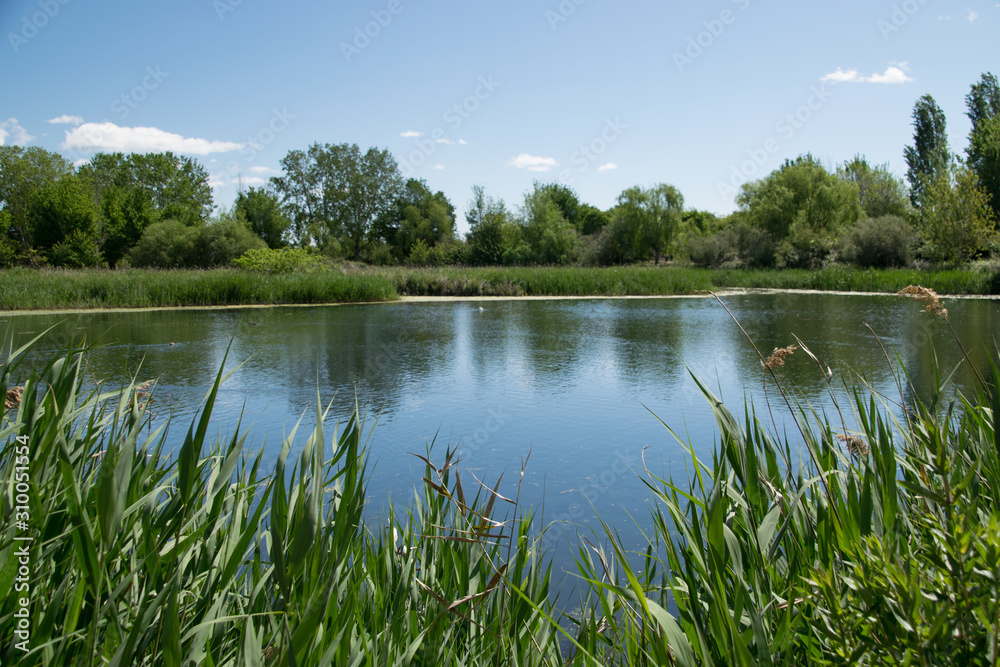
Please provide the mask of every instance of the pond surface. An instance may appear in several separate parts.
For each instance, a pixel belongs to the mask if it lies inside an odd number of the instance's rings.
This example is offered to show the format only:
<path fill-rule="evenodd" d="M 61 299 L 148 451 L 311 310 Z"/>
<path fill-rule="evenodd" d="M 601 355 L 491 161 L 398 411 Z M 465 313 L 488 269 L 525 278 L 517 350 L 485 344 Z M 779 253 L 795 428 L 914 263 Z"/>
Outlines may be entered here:
<path fill-rule="evenodd" d="M 466 470 L 491 485 L 506 471 L 501 493 L 514 494 L 522 459 L 530 454 L 521 498 L 554 522 L 546 546 L 556 546 L 556 570 L 571 569 L 576 534 L 600 529 L 593 510 L 635 546 L 647 526 L 649 493 L 636 474 L 643 456 L 652 473 L 687 479 L 686 454 L 656 417 L 690 440 L 696 452 L 710 461 L 716 432 L 711 410 L 688 372 L 696 374 L 741 417 L 745 398 L 764 406 L 760 358 L 724 308 L 711 298 L 512 300 L 409 302 L 373 305 L 221 310 L 179 310 L 0 316 L 0 324 L 18 345 L 55 324 L 56 328 L 37 347 L 40 357 L 76 338 L 103 345 L 90 356 L 90 377 L 117 385 L 140 368 L 139 379 L 159 378 L 153 412 L 173 418 L 168 449 L 177 446 L 231 346 L 226 369 L 238 369 L 223 386 L 215 413 L 215 426 L 223 437 L 234 429 L 242 410 L 253 448 L 263 447 L 266 467 L 272 467 L 284 436 L 303 413 L 307 433 L 313 425 L 317 392 L 334 417 L 348 417 L 356 402 L 369 413 L 371 517 L 384 516 L 389 502 L 409 504 L 424 465 L 409 452 L 423 453 L 436 437 L 432 460 L 443 463 L 446 446 L 458 446 L 467 493 L 472 484 Z M 864 324 L 871 324 L 894 359 L 897 351 L 921 395 L 933 380 L 932 351 L 949 371 L 963 359 L 945 323 L 906 298 L 881 296 L 761 293 L 724 296 L 724 301 L 763 353 L 795 343 L 794 333 L 832 370 L 834 388 L 860 371 L 888 398 L 900 397 L 881 346 Z M 953 325 L 977 365 L 983 369 L 1000 319 L 1000 301 L 946 298 Z M 780 372 L 799 398 L 833 414 L 827 379 L 813 361 L 799 351 Z M 973 375 L 964 364 L 955 375 L 956 386 L 972 388 Z M 769 392 L 779 423 L 785 413 L 771 385 Z"/>

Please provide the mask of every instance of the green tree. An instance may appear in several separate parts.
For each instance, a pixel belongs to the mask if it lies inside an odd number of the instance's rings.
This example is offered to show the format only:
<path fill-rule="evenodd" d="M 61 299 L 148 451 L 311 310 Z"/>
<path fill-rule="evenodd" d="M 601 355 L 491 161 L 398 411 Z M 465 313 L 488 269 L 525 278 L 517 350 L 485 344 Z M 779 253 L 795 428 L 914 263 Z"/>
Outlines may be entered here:
<path fill-rule="evenodd" d="M 192 268 L 198 266 L 200 259 L 201 228 L 188 226 L 176 220 L 164 220 L 152 224 L 145 229 L 139 241 L 130 251 L 131 266 L 142 268 Z"/>
<path fill-rule="evenodd" d="M 971 169 L 960 167 L 950 176 L 943 176 L 928 185 L 924 204 L 920 212 L 921 230 L 930 247 L 930 254 L 939 261 L 953 263 L 962 263 L 986 250 L 993 234 L 994 222 L 987 193 L 980 187 L 977 176 Z"/>
<path fill-rule="evenodd" d="M 136 188 L 144 190 L 148 195 L 160 219 L 173 219 L 189 226 L 203 225 L 211 215 L 213 207 L 212 191 L 207 170 L 193 158 L 175 155 L 171 152 L 141 154 L 99 153 L 79 169 L 80 175 L 88 181 L 99 204 L 108 188 L 115 188 L 121 191 L 129 191 Z"/>
<path fill-rule="evenodd" d="M 675 187 L 665 184 L 660 184 L 650 189 L 635 187 L 625 190 L 619 195 L 616 213 L 618 228 L 615 235 L 620 243 L 626 244 L 627 250 L 623 247 L 620 253 L 623 256 L 629 255 L 642 259 L 652 255 L 657 265 L 661 255 L 665 252 L 679 226 L 683 212 L 683 197 Z"/>
<path fill-rule="evenodd" d="M 292 151 L 281 161 L 284 176 L 272 178 L 272 183 L 291 215 L 300 244 L 308 245 L 311 239 L 323 248 L 331 237 L 344 239 L 350 247 L 354 260 L 360 259 L 361 251 L 375 229 L 375 223 L 390 210 L 403 188 L 403 180 L 396 162 L 389 151 L 371 148 L 363 155 L 356 144 L 322 145 L 316 142 L 306 152 Z"/>
<path fill-rule="evenodd" d="M 428 250 L 438 245 L 454 239 L 455 229 L 455 208 L 442 192 L 431 192 L 425 180 L 409 179 L 391 209 L 377 221 L 375 235 L 391 246 L 397 259 L 402 260 L 409 256 L 414 245 L 421 241 Z"/>
<path fill-rule="evenodd" d="M 872 166 L 863 155 L 858 155 L 838 168 L 838 177 L 857 186 L 859 203 L 865 217 L 876 218 L 886 216 L 906 216 L 909 211 L 908 200 L 905 183 L 890 172 L 887 164 Z"/>
<path fill-rule="evenodd" d="M 763 179 L 744 184 L 737 198 L 737 202 L 748 223 L 765 230 L 777 241 L 785 240 L 796 230 L 803 233 L 831 236 L 856 222 L 861 214 L 860 200 L 856 186 L 831 174 L 809 153 L 792 160 L 786 160 L 782 166 Z"/>
<path fill-rule="evenodd" d="M 473 189 L 473 197 L 468 204 L 465 215 L 470 227 L 467 242 L 470 249 L 470 262 L 479 265 L 498 265 L 502 263 L 504 254 L 509 248 L 510 233 L 508 229 L 511 225 L 510 216 L 503 201 L 488 196 L 482 186 L 475 185 Z"/>
<path fill-rule="evenodd" d="M 581 204 L 580 222 L 578 228 L 581 234 L 586 235 L 592 235 L 598 232 L 607 226 L 611 221 L 612 217 L 609 212 L 603 211 L 589 204 Z"/>
<path fill-rule="evenodd" d="M 948 176 L 952 168 L 953 158 L 948 146 L 945 115 L 931 95 L 925 95 L 917 101 L 913 111 L 914 145 L 905 147 L 904 157 L 908 166 L 907 177 L 910 187 L 911 203 L 919 209 L 923 204 L 925 192 L 930 184 Z"/>
<path fill-rule="evenodd" d="M 6 211 L 9 216 L 7 231 L 9 237 L 18 248 L 20 253 L 26 253 L 31 247 L 33 238 L 32 223 L 32 208 L 38 199 L 37 194 L 44 188 L 52 186 L 58 179 L 72 174 L 72 165 L 61 156 L 37 147 L 0 146 L 0 209 Z"/>
<path fill-rule="evenodd" d="M 966 99 L 968 110 L 967 114 L 972 124 L 967 153 L 967 164 L 977 176 L 981 186 L 989 196 L 990 204 L 996 219 L 1000 220 L 1000 86 L 995 75 L 991 73 L 984 73 L 979 83 L 973 85 Z"/>
<path fill-rule="evenodd" d="M 264 240 L 250 230 L 244 221 L 229 213 L 223 213 L 207 225 L 198 229 L 198 247 L 196 265 L 205 268 L 230 265 L 236 259 L 251 250 L 264 249 L 268 247 Z"/>
<path fill-rule="evenodd" d="M 579 250 L 579 236 L 577 230 L 566 218 L 563 213 L 564 209 L 557 202 L 565 193 L 557 189 L 536 182 L 533 191 L 526 194 L 520 221 L 522 237 L 529 248 L 534 261 L 543 264 L 569 264 L 577 258 Z M 560 189 L 565 186 L 555 186 Z"/>
<path fill-rule="evenodd" d="M 138 243 L 145 229 L 159 220 L 160 216 L 153 203 L 150 192 L 142 188 L 124 188 L 112 185 L 105 188 L 100 196 L 100 215 L 103 225 L 103 236 L 102 249 L 105 259 L 111 268 L 115 268 L 120 260 Z"/>
<path fill-rule="evenodd" d="M 34 247 L 42 251 L 54 265 L 76 266 L 97 262 L 96 253 L 90 251 L 89 244 L 96 246 L 97 226 L 97 210 L 85 184 L 77 175 L 70 174 L 61 177 L 56 181 L 45 185 L 36 192 L 31 208 L 31 224 Z M 71 240 L 73 248 L 86 250 L 78 257 L 62 251 L 53 254 L 53 249 Z"/>
<path fill-rule="evenodd" d="M 234 207 L 234 215 L 246 222 L 250 230 L 259 237 L 272 249 L 278 249 L 287 246 L 285 235 L 292 223 L 282 210 L 279 197 L 268 188 L 258 188 L 250 187 L 247 191 L 239 191 Z"/>

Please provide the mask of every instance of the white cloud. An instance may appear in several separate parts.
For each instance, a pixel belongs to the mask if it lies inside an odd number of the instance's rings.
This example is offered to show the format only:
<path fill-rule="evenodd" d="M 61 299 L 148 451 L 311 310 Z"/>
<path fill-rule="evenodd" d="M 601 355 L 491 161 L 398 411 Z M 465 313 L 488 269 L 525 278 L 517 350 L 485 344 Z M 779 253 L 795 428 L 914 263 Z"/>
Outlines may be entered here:
<path fill-rule="evenodd" d="M 436 143 L 448 145 L 453 145 L 455 142 L 449 139 L 445 138 L 441 138 L 436 140 Z"/>
<path fill-rule="evenodd" d="M 979 14 L 971 9 L 968 9 L 967 19 L 970 23 L 970 25 L 974 25 L 974 24 L 979 17 Z"/>
<path fill-rule="evenodd" d="M 838 67 L 836 71 L 826 75 L 821 78 L 822 81 L 843 82 L 852 82 L 861 80 L 859 73 L 856 69 L 845 71 Z"/>
<path fill-rule="evenodd" d="M 537 156 L 533 156 L 526 153 L 522 153 L 508 162 L 508 165 L 521 169 L 526 169 L 533 172 L 545 172 L 558 165 L 558 162 L 553 158 L 549 158 Z"/>
<path fill-rule="evenodd" d="M 953 18 L 949 15 L 939 15 L 937 18 L 938 21 L 953 21 Z"/>
<path fill-rule="evenodd" d="M 400 133 L 400 137 L 407 138 L 418 138 L 424 135 L 422 132 L 414 131 L 405 131 Z"/>
<path fill-rule="evenodd" d="M 869 82 L 879 84 L 900 84 L 914 81 L 914 79 L 906 74 L 900 67 L 891 66 L 886 69 L 885 73 L 873 75 L 866 80 Z"/>
<path fill-rule="evenodd" d="M 169 151 L 182 154 L 195 155 L 230 152 L 242 148 L 243 144 L 221 141 L 214 141 L 198 138 L 189 138 L 152 127 L 121 127 L 109 122 L 102 123 L 86 123 L 66 132 L 66 138 L 62 145 L 64 150 L 97 150 L 113 152 L 162 152 Z"/>
<path fill-rule="evenodd" d="M 70 124 L 76 126 L 80 125 L 85 121 L 82 117 L 74 115 L 62 115 L 45 122 L 52 124 Z"/>
<path fill-rule="evenodd" d="M 29 134 L 19 123 L 16 118 L 9 118 L 8 120 L 0 123 L 0 145 L 4 145 L 9 137 L 13 145 L 23 145 L 32 141 L 35 137 Z"/>
<path fill-rule="evenodd" d="M 274 169 L 264 166 L 253 166 L 249 169 L 255 173 L 261 173 L 265 174 L 270 173 L 279 173 L 278 170 Z"/>
<path fill-rule="evenodd" d="M 458 145 L 467 145 L 468 142 L 465 140 L 464 139 L 460 139 L 458 143 L 460 144 Z"/>
<path fill-rule="evenodd" d="M 618 169 L 617 165 L 613 163 L 608 163 L 598 167 L 598 172 L 604 172 Z"/>
<path fill-rule="evenodd" d="M 826 75 L 821 78 L 822 81 L 829 81 L 839 83 L 849 82 L 858 83 L 891 84 L 900 84 L 914 81 L 914 79 L 906 74 L 904 70 L 906 63 L 899 63 L 899 67 L 892 65 L 888 67 L 884 73 L 880 74 L 874 74 L 870 76 L 864 76 L 854 69 L 846 71 L 838 67 L 836 71 Z"/>
<path fill-rule="evenodd" d="M 435 170 L 443 171 L 445 170 L 445 166 L 440 164 L 437 164 L 433 166 L 434 171 Z"/>

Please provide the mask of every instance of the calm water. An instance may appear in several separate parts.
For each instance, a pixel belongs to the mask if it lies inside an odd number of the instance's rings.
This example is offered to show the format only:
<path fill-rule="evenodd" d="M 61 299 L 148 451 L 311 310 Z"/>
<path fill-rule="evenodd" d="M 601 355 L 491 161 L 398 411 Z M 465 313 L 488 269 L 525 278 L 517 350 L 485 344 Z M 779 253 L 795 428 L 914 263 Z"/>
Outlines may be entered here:
<path fill-rule="evenodd" d="M 230 347 L 227 369 L 239 368 L 224 385 L 215 414 L 218 432 L 231 433 L 242 410 L 255 448 L 263 446 L 267 463 L 272 465 L 284 435 L 302 414 L 311 427 L 317 398 L 333 402 L 331 415 L 348 416 L 356 401 L 369 412 L 373 469 L 369 489 L 373 516 L 383 515 L 390 499 L 407 504 L 424 468 L 409 452 L 425 453 L 428 441 L 437 440 L 432 458 L 443 462 L 446 445 L 457 446 L 463 459 L 460 469 L 491 483 L 506 470 L 502 493 L 513 494 L 522 459 L 530 454 L 522 497 L 556 523 L 548 541 L 563 544 L 556 557 L 561 568 L 567 541 L 598 526 L 591 505 L 632 544 L 639 543 L 638 527 L 646 528 L 648 492 L 634 473 L 643 453 L 652 472 L 686 478 L 684 453 L 654 415 L 691 440 L 698 453 L 710 457 L 715 430 L 711 412 L 688 372 L 692 371 L 741 414 L 744 396 L 762 406 L 761 369 L 756 353 L 725 310 L 712 298 L 683 299 L 471 301 L 270 309 L 170 311 L 0 317 L 3 326 L 18 344 L 56 324 L 38 350 L 56 349 L 73 337 L 104 345 L 89 357 L 91 378 L 118 383 L 138 369 L 140 379 L 159 378 L 154 413 L 174 419 L 170 440 L 177 444 Z M 854 370 L 864 372 L 883 393 L 899 398 L 880 346 L 864 325 L 869 323 L 889 349 L 899 351 L 920 391 L 932 377 L 932 343 L 944 368 L 956 366 L 961 358 L 944 322 L 901 297 L 800 294 L 751 294 L 725 297 L 727 304 L 764 353 L 793 343 L 796 333 L 834 373 L 834 385 Z M 985 346 L 991 344 L 1000 319 L 999 301 L 948 299 L 952 322 L 978 365 L 986 366 Z M 813 362 L 798 352 L 781 372 L 803 400 L 829 409 L 828 384 Z M 957 385 L 970 386 L 970 374 L 964 366 L 956 376 Z"/>

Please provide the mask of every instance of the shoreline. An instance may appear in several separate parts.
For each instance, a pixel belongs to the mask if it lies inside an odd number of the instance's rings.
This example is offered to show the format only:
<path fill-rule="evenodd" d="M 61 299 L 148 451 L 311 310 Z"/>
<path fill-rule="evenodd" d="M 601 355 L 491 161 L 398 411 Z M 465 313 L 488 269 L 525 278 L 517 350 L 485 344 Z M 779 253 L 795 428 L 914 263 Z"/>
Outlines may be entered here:
<path fill-rule="evenodd" d="M 634 300 L 710 298 L 714 295 L 723 296 L 737 296 L 757 294 L 823 294 L 843 296 L 900 296 L 894 292 L 867 292 L 839 290 L 798 289 L 792 288 L 725 288 L 714 292 L 700 291 L 689 294 L 642 295 L 533 295 L 511 296 L 404 296 L 389 300 L 376 301 L 314 303 L 256 304 L 198 306 L 198 305 L 109 308 L 69 308 L 26 310 L 0 310 L 0 318 L 39 315 L 65 315 L 107 313 L 111 312 L 126 313 L 168 311 L 195 311 L 290 308 L 331 307 L 425 303 L 489 301 L 602 300 Z M 976 299 L 1000 301 L 1000 295 L 939 294 L 942 299 L 958 299 L 967 300 Z"/>

